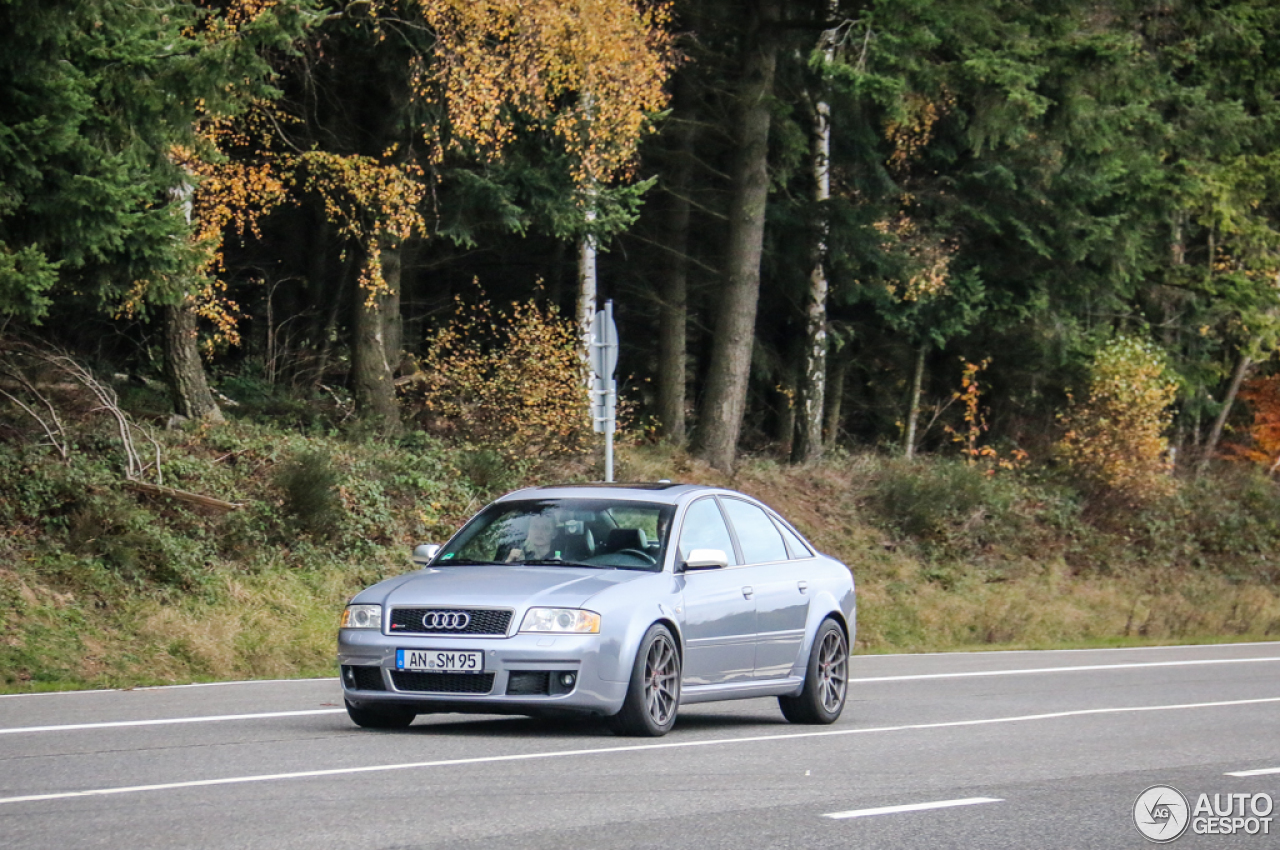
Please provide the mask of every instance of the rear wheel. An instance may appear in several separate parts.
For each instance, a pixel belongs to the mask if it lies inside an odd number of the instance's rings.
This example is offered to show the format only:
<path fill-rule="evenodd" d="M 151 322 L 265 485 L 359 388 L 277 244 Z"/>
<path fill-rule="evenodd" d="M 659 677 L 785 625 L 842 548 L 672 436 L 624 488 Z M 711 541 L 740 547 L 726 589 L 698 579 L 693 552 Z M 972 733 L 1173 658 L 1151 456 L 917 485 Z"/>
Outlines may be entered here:
<path fill-rule="evenodd" d="M 831 724 L 841 715 L 846 701 L 848 686 L 848 646 L 842 628 L 830 618 L 819 627 L 812 646 L 803 689 L 799 695 L 792 697 L 779 697 L 779 704 L 785 718 L 792 723 L 813 724 Z"/>
<path fill-rule="evenodd" d="M 416 713 L 410 710 L 398 707 L 390 707 L 377 709 L 371 708 L 358 708 L 349 701 L 345 701 L 345 706 L 350 719 L 360 727 L 376 729 L 396 729 L 408 727 L 416 717 Z"/>
<path fill-rule="evenodd" d="M 622 710 L 611 718 L 612 729 L 619 735 L 647 737 L 658 737 L 666 734 L 674 725 L 680 697 L 681 664 L 675 640 L 670 631 L 662 624 L 655 624 L 649 629 L 641 643 L 635 659 L 628 689 Z"/>

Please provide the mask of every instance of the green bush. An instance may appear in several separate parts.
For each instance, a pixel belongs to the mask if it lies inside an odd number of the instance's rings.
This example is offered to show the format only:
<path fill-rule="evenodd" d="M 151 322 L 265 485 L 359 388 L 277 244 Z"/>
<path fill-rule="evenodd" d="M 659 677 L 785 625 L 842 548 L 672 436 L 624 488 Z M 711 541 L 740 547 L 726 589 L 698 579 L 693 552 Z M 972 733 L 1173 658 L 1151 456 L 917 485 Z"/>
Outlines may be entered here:
<path fill-rule="evenodd" d="M 333 536 L 344 519 L 344 508 L 338 490 L 339 474 L 330 455 L 321 451 L 309 451 L 297 455 L 277 472 L 274 483 L 284 494 L 284 510 L 296 528 L 307 534 L 322 538 Z"/>
<path fill-rule="evenodd" d="M 1258 577 L 1273 581 L 1280 576 L 1280 561 L 1269 560 L 1280 548 L 1280 486 L 1254 468 L 1226 468 L 1213 475 L 1182 482 L 1177 491 L 1165 498 L 1142 506 L 1128 515 L 1126 530 L 1145 561 L 1171 565 L 1178 564 L 1213 569 L 1228 575 Z"/>
<path fill-rule="evenodd" d="M 1020 512 L 1022 496 L 1017 480 L 1010 474 L 989 474 L 987 470 L 955 460 L 931 459 L 927 461 L 890 461 L 882 467 L 870 491 L 869 504 L 880 525 L 935 549 L 976 551 L 996 542 L 1014 542 L 1027 523 Z"/>
<path fill-rule="evenodd" d="M 519 475 L 520 470 L 512 461 L 492 449 L 470 449 L 459 452 L 454 462 L 460 474 L 472 484 L 480 493 L 496 493 L 510 489 Z"/>

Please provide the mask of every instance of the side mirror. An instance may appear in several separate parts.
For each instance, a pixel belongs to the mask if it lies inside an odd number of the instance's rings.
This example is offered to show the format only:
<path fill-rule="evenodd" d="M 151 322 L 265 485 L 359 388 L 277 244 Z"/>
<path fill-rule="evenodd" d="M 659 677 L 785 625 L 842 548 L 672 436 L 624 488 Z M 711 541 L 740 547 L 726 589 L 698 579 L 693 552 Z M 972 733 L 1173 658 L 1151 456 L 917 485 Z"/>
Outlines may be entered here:
<path fill-rule="evenodd" d="M 726 554 L 723 550 L 715 549 L 695 549 L 690 552 L 683 565 L 684 571 L 694 571 L 716 569 L 722 569 L 728 566 L 728 559 Z"/>
<path fill-rule="evenodd" d="M 422 566 L 426 566 L 435 556 L 441 548 L 441 544 L 421 544 L 416 546 L 413 552 L 412 561 L 416 564 Z"/>

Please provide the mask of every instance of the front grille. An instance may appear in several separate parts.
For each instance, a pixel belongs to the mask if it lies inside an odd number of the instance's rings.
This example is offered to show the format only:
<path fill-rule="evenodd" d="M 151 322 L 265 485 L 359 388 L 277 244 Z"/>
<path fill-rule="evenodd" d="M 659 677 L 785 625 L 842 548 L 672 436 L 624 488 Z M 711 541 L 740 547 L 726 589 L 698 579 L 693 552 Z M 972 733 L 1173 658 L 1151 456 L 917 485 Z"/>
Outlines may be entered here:
<path fill-rule="evenodd" d="M 506 635 L 513 614 L 512 610 L 492 609 L 403 608 L 393 608 L 391 613 L 390 634 L 403 634 L 474 635 Z M 464 612 L 469 615 L 470 621 L 464 629 L 457 629 L 428 631 L 423 622 L 424 615 L 433 612 Z"/>
<path fill-rule="evenodd" d="M 356 690 L 385 691 L 385 685 L 381 675 L 381 668 L 374 666 L 344 666 L 344 676 L 349 686 Z"/>
<path fill-rule="evenodd" d="M 508 696 L 549 695 L 551 671 L 513 671 L 509 673 L 508 686 L 506 692 Z"/>
<path fill-rule="evenodd" d="M 492 690 L 495 674 L 491 673 L 474 674 L 442 673 L 430 673 L 407 671 L 391 671 L 392 680 L 397 690 L 413 692 L 464 694 L 487 694 Z"/>

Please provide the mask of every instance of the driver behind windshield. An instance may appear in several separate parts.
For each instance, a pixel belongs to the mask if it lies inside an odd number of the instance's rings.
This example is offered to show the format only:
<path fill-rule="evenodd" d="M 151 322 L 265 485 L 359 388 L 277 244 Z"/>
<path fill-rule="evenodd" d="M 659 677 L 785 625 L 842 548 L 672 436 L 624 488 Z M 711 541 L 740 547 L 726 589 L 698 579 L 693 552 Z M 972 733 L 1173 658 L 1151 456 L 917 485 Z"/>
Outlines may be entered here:
<path fill-rule="evenodd" d="M 536 515 L 530 518 L 525 539 L 522 544 L 512 548 L 506 558 L 506 562 L 547 559 L 552 557 L 552 540 L 556 526 L 553 518 L 546 515 Z"/>

